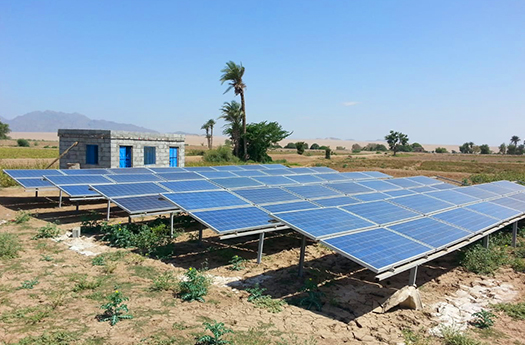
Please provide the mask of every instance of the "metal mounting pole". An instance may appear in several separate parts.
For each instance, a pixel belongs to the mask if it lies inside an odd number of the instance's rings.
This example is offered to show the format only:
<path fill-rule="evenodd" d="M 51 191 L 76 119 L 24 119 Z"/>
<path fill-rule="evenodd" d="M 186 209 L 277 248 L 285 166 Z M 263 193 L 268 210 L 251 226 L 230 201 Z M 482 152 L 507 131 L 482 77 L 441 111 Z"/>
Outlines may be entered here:
<path fill-rule="evenodd" d="M 107 221 L 111 220 L 110 219 L 110 212 L 111 202 L 112 201 L 108 200 L 107 211 Z"/>
<path fill-rule="evenodd" d="M 482 244 L 483 242 L 483 247 L 487 248 L 488 250 L 489 246 L 489 235 L 487 235 L 484 237 L 483 238 Z"/>
<path fill-rule="evenodd" d="M 39 189 L 35 190 L 35 198 L 39 197 L 38 196 L 38 190 Z"/>
<path fill-rule="evenodd" d="M 62 199 L 63 197 L 61 189 L 59 192 L 59 206 L 57 207 L 61 208 L 62 206 Z"/>
<path fill-rule="evenodd" d="M 303 275 L 304 261 L 305 257 L 306 243 L 306 236 L 303 236 L 302 239 L 301 244 L 300 255 L 298 273 L 299 277 L 302 277 Z"/>
<path fill-rule="evenodd" d="M 257 259 L 257 263 L 260 264 L 262 262 L 263 250 L 265 234 L 264 233 L 260 233 L 259 235 L 258 252 Z"/>
<path fill-rule="evenodd" d="M 79 204 L 80 203 L 76 202 L 76 211 L 79 211 Z"/>
<path fill-rule="evenodd" d="M 199 245 L 202 245 L 203 234 L 203 230 L 201 227 L 199 230 L 199 237 L 198 241 Z"/>
<path fill-rule="evenodd" d="M 131 224 L 132 220 L 131 216 L 129 214 L 128 219 L 128 224 Z"/>
<path fill-rule="evenodd" d="M 417 275 L 418 267 L 417 265 L 410 270 L 409 281 L 409 286 L 416 286 Z"/>
<path fill-rule="evenodd" d="M 174 212 L 170 213 L 170 234 L 171 238 L 173 238 L 174 230 L 174 213 L 172 213 Z"/>
<path fill-rule="evenodd" d="M 518 221 L 516 221 L 513 223 L 512 240 L 512 247 L 516 247 L 517 245 L 517 239 L 518 225 Z"/>

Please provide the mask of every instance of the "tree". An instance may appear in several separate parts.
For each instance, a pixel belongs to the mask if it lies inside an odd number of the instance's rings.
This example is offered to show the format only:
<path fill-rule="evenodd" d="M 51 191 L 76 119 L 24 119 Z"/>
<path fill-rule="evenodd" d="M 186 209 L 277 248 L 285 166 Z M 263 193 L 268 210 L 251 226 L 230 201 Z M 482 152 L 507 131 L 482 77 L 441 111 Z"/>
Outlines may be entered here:
<path fill-rule="evenodd" d="M 447 149 L 442 147 L 439 147 L 435 149 L 435 152 L 440 154 L 443 153 L 448 153 Z"/>
<path fill-rule="evenodd" d="M 321 147 L 316 143 L 313 143 L 310 147 L 310 150 L 317 150 Z"/>
<path fill-rule="evenodd" d="M 391 130 L 389 135 L 385 136 L 385 140 L 386 140 L 391 150 L 394 152 L 394 157 L 398 151 L 400 146 L 403 146 L 407 144 L 409 139 L 407 135 L 400 132 L 396 132 L 392 130 Z"/>
<path fill-rule="evenodd" d="M 507 147 L 505 143 L 502 143 L 499 147 L 499 152 L 500 154 L 504 154 L 506 153 Z"/>
<path fill-rule="evenodd" d="M 7 134 L 11 132 L 9 125 L 2 122 L 0 122 L 0 139 L 8 139 L 8 138 Z"/>
<path fill-rule="evenodd" d="M 459 149 L 461 153 L 469 153 L 469 154 L 473 153 L 474 142 L 467 142 L 460 146 Z"/>
<path fill-rule="evenodd" d="M 297 151 L 298 154 L 301 155 L 303 154 L 306 148 L 308 148 L 308 144 L 304 142 L 297 142 L 295 144 Z"/>
<path fill-rule="evenodd" d="M 516 150 L 516 154 L 521 155 L 525 153 L 525 145 L 521 144 L 523 145 L 519 145 Z"/>
<path fill-rule="evenodd" d="M 212 149 L 213 145 L 213 128 L 216 123 L 213 119 L 211 119 L 201 126 L 201 129 L 204 129 L 206 132 L 206 137 L 209 149 Z"/>
<path fill-rule="evenodd" d="M 476 145 L 475 145 L 473 146 L 472 147 L 472 153 L 477 154 L 478 154 L 482 151 L 481 150 L 480 146 Z"/>
<path fill-rule="evenodd" d="M 516 154 L 517 150 L 517 147 L 515 145 L 511 144 L 510 143 L 507 147 L 507 154 L 512 154 L 510 155 Z"/>
<path fill-rule="evenodd" d="M 423 152 L 425 151 L 422 145 L 416 142 L 416 143 L 411 144 L 411 146 L 414 152 Z"/>
<path fill-rule="evenodd" d="M 227 122 L 224 126 L 223 134 L 225 134 L 229 136 L 231 140 L 235 156 L 240 157 L 240 142 L 242 126 L 242 116 L 241 105 L 235 101 L 229 102 L 224 102 L 223 106 L 220 110 L 222 114 L 219 118 L 224 120 Z"/>
<path fill-rule="evenodd" d="M 246 69 L 242 65 L 242 63 L 238 65 L 232 61 L 226 62 L 226 67 L 221 70 L 222 74 L 220 80 L 222 85 L 227 81 L 229 86 L 224 93 L 228 92 L 232 89 L 234 89 L 235 95 L 239 95 L 241 99 L 242 129 L 243 136 L 246 136 L 247 132 L 246 123 L 246 114 L 245 99 L 244 90 L 246 86 L 243 81 L 243 77 Z M 246 162 L 248 159 L 247 140 L 243 140 L 243 158 Z"/>
<path fill-rule="evenodd" d="M 483 154 L 490 154 L 491 152 L 490 148 L 488 144 L 484 144 L 479 146 L 480 150 L 480 153 Z"/>
<path fill-rule="evenodd" d="M 29 141 L 25 139 L 18 139 L 17 141 L 17 145 L 20 147 L 30 147 Z"/>
<path fill-rule="evenodd" d="M 355 153 L 359 153 L 362 149 L 362 148 L 359 144 L 355 143 L 357 144 L 353 144 L 352 147 L 352 152 Z"/>
<path fill-rule="evenodd" d="M 510 140 L 510 144 L 512 144 L 516 147 L 518 147 L 519 143 L 522 140 L 517 136 L 512 136 Z"/>
<path fill-rule="evenodd" d="M 247 135 L 240 139 L 247 141 L 248 154 L 251 160 L 263 163 L 272 161 L 271 157 L 267 154 L 268 149 L 273 145 L 289 136 L 293 132 L 287 132 L 276 122 L 268 122 L 264 121 L 259 123 L 252 123 L 248 125 L 246 134 Z"/>
<path fill-rule="evenodd" d="M 296 143 L 290 142 L 283 148 L 288 149 L 295 149 L 297 148 Z"/>

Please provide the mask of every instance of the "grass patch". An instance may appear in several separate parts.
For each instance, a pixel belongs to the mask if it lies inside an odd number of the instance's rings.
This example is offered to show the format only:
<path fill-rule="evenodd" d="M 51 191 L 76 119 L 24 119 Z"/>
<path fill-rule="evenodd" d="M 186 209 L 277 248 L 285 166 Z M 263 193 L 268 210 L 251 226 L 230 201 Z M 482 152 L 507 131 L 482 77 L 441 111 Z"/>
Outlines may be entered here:
<path fill-rule="evenodd" d="M 464 333 L 456 329 L 449 327 L 444 327 L 441 331 L 443 337 L 443 341 L 444 345 L 483 345 L 480 341 L 474 339 L 466 333 Z"/>
<path fill-rule="evenodd" d="M 44 226 L 40 228 L 39 227 L 37 234 L 32 238 L 34 239 L 49 238 L 53 238 L 57 237 L 60 233 L 60 230 L 55 223 L 49 223 Z"/>
<path fill-rule="evenodd" d="M 76 283 L 72 290 L 74 292 L 79 292 L 87 290 L 94 290 L 102 285 L 102 280 L 100 279 L 89 280 L 87 277 L 85 277 Z"/>
<path fill-rule="evenodd" d="M 27 211 L 19 211 L 16 215 L 14 219 L 14 223 L 17 224 L 21 224 L 26 222 L 30 220 L 31 218 L 31 213 Z"/>
<path fill-rule="evenodd" d="M 521 320 L 525 320 L 525 302 L 520 302 L 522 303 L 503 303 L 492 305 L 493 310 L 500 311 L 504 312 L 506 314 L 514 319 Z"/>
<path fill-rule="evenodd" d="M 406 345 L 430 345 L 431 341 L 424 329 L 421 329 L 417 331 L 415 331 L 408 329 L 404 329 L 401 331 Z"/>
<path fill-rule="evenodd" d="M 163 273 L 159 276 L 153 280 L 153 284 L 150 288 L 151 291 L 172 291 L 176 289 L 178 283 L 172 273 L 168 271 Z"/>
<path fill-rule="evenodd" d="M 491 275 L 500 267 L 508 262 L 508 256 L 502 248 L 493 246 L 494 247 L 486 248 L 476 243 L 474 246 L 470 247 L 463 253 L 463 257 L 460 261 L 461 265 L 468 271 L 478 274 Z"/>
<path fill-rule="evenodd" d="M 18 253 L 21 248 L 20 242 L 19 241 L 18 236 L 8 233 L 0 233 L 0 259 L 9 259 L 18 257 Z"/>

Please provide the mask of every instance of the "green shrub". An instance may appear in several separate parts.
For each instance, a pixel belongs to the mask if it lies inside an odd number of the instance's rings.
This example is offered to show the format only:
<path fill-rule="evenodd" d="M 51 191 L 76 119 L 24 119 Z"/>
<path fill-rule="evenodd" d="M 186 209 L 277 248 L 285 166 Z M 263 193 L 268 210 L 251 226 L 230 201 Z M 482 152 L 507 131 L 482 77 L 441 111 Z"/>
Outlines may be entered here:
<path fill-rule="evenodd" d="M 245 264 L 246 260 L 243 258 L 237 255 L 234 255 L 229 262 L 231 265 L 230 269 L 235 271 L 239 271 L 245 268 Z"/>
<path fill-rule="evenodd" d="M 263 294 L 266 289 L 260 287 L 257 283 L 254 288 L 248 288 L 247 290 L 250 294 L 248 301 L 254 304 L 257 308 L 266 309 L 270 312 L 277 313 L 282 311 L 282 306 L 286 304 L 286 302 L 281 300 L 273 299 L 268 295 Z"/>
<path fill-rule="evenodd" d="M 497 311 L 501 311 L 508 315 L 509 316 L 515 319 L 521 320 L 525 320 L 525 302 L 520 302 L 522 303 L 503 303 L 492 305 L 492 308 Z"/>
<path fill-rule="evenodd" d="M 506 253 L 500 248 L 495 247 L 487 248 L 477 244 L 465 250 L 464 256 L 461 260 L 461 265 L 467 270 L 474 273 L 487 275 L 492 274 L 500 267 L 509 261 Z"/>
<path fill-rule="evenodd" d="M 204 153 L 203 158 L 202 158 L 204 162 L 215 163 L 238 163 L 241 161 L 235 155 L 234 157 L 231 147 L 225 146 L 220 146 L 216 149 L 208 150 Z"/>
<path fill-rule="evenodd" d="M 471 338 L 468 334 L 462 332 L 456 329 L 449 327 L 445 327 L 441 331 L 443 337 L 443 341 L 445 345 L 481 345 L 482 343 L 476 340 Z"/>
<path fill-rule="evenodd" d="M 422 329 L 416 332 L 413 331 L 409 329 L 404 329 L 402 330 L 401 331 L 406 345 L 429 345 L 430 343 L 430 339 L 424 330 Z"/>
<path fill-rule="evenodd" d="M 60 235 L 60 230 L 55 223 L 49 223 L 44 226 L 40 228 L 39 227 L 37 234 L 32 238 L 34 239 L 47 238 L 54 238 Z"/>
<path fill-rule="evenodd" d="M 78 340 L 78 336 L 73 333 L 65 331 L 57 331 L 55 332 L 47 333 L 47 332 L 39 336 L 29 336 L 25 337 L 13 345 L 63 345 L 72 344 Z"/>
<path fill-rule="evenodd" d="M 39 284 L 39 283 L 38 279 L 33 279 L 31 280 L 25 280 L 25 281 L 21 283 L 21 286 L 17 289 L 33 289 L 34 286 Z"/>
<path fill-rule="evenodd" d="M 92 265 L 95 266 L 104 266 L 105 264 L 105 257 L 102 255 L 96 255 L 92 260 Z"/>
<path fill-rule="evenodd" d="M 119 321 L 122 319 L 132 319 L 134 316 L 125 313 L 129 312 L 127 305 L 122 303 L 130 299 L 128 297 L 124 297 L 122 293 L 116 288 L 114 292 L 107 296 L 108 302 L 100 307 L 105 310 L 104 314 L 99 317 L 100 322 L 110 321 L 111 326 L 115 325 Z"/>
<path fill-rule="evenodd" d="M 219 323 L 215 321 L 213 324 L 206 322 L 204 323 L 205 329 L 210 331 L 214 336 L 206 335 L 201 336 L 197 340 L 197 344 L 202 345 L 221 345 L 234 344 L 230 341 L 222 339 L 222 336 L 229 333 L 235 333 L 230 329 L 225 327 L 224 323 Z"/>
<path fill-rule="evenodd" d="M 116 224 L 112 225 L 105 223 L 101 225 L 100 230 L 103 234 L 102 240 L 109 242 L 110 246 L 125 248 L 136 247 L 143 253 L 150 254 L 154 252 L 160 247 L 166 246 L 169 242 L 169 230 L 166 225 L 159 221 L 151 223 L 151 226 L 144 224 L 139 225 L 135 224 L 125 224 L 127 225 Z"/>
<path fill-rule="evenodd" d="M 471 321 L 471 324 L 477 328 L 482 329 L 487 329 L 493 326 L 494 325 L 494 321 L 493 319 L 497 317 L 492 313 L 486 310 L 482 309 L 480 312 L 474 313 L 471 315 L 475 318 Z"/>
<path fill-rule="evenodd" d="M 74 293 L 75 292 L 80 292 L 86 290 L 94 290 L 99 287 L 101 286 L 102 282 L 100 279 L 88 280 L 87 277 L 83 277 L 73 288 Z"/>
<path fill-rule="evenodd" d="M 323 295 L 323 293 L 319 291 L 317 284 L 310 278 L 306 280 L 302 290 L 307 293 L 307 297 L 301 299 L 299 305 L 304 306 L 309 310 L 315 306 L 318 311 L 321 311 L 322 307 L 322 303 L 320 299 Z"/>
<path fill-rule="evenodd" d="M 0 259 L 6 259 L 18 257 L 18 252 L 21 248 L 18 238 L 15 234 L 7 233 L 0 233 Z"/>
<path fill-rule="evenodd" d="M 31 216 L 31 213 L 27 211 L 19 211 L 16 215 L 14 221 L 15 224 L 21 224 L 26 222 L 30 220 Z"/>
<path fill-rule="evenodd" d="M 196 269 L 191 266 L 185 273 L 186 281 L 180 282 L 179 287 L 180 292 L 179 294 L 181 299 L 185 301 L 192 301 L 196 300 L 202 302 L 204 302 L 203 296 L 207 295 L 210 283 L 209 279 Z"/>
<path fill-rule="evenodd" d="M 176 279 L 175 278 L 171 272 L 165 272 L 156 278 L 153 282 L 153 284 L 151 288 L 152 291 L 167 291 L 175 289 L 177 285 Z"/>
<path fill-rule="evenodd" d="M 17 145 L 20 147 L 30 147 L 30 144 L 28 140 L 24 139 L 18 139 L 17 141 Z"/>

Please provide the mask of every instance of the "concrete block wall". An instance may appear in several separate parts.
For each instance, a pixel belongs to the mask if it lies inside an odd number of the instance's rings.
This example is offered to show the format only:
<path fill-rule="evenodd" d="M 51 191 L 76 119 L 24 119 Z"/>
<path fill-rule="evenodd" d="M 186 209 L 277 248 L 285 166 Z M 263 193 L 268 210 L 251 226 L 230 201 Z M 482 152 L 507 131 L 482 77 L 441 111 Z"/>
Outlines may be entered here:
<path fill-rule="evenodd" d="M 79 143 L 69 151 L 65 156 L 60 159 L 59 165 L 60 169 L 67 169 L 69 164 L 79 163 L 81 168 L 111 168 L 110 131 L 102 130 L 77 130 L 61 129 L 58 131 L 59 141 L 59 152 L 61 154 L 77 141 Z M 86 145 L 98 145 L 99 165 L 86 164 Z"/>
<path fill-rule="evenodd" d="M 132 167 L 140 167 L 144 166 L 144 147 L 156 147 L 156 164 L 147 165 L 147 167 L 169 167 L 169 151 L 170 147 L 178 147 L 179 151 L 178 164 L 180 167 L 184 167 L 184 143 L 176 142 L 157 141 L 137 140 L 111 139 L 111 167 L 120 167 L 120 146 L 132 146 Z"/>

